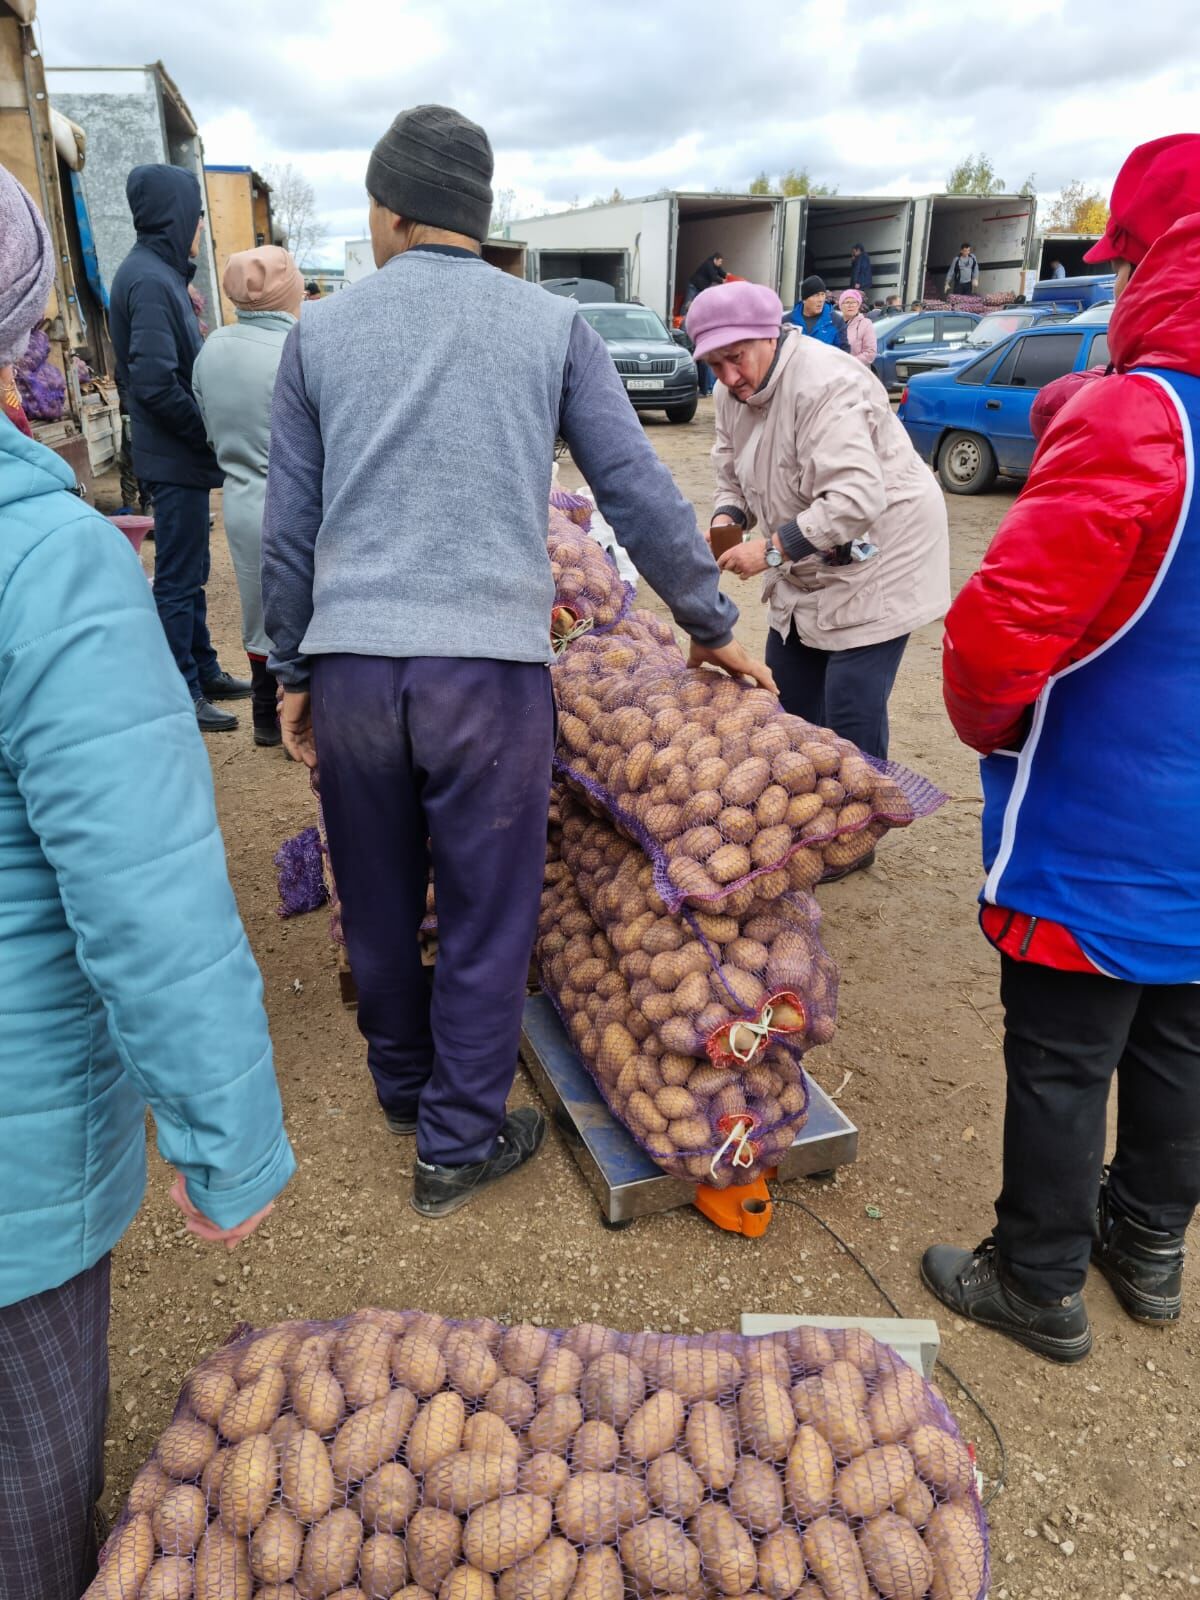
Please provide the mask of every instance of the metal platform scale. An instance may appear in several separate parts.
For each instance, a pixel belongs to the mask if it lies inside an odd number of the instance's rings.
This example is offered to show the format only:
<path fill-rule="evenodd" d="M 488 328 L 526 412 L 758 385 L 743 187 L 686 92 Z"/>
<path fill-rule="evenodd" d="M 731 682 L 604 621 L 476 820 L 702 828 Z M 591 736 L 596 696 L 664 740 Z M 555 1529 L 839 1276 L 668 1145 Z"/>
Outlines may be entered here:
<path fill-rule="evenodd" d="M 611 1115 L 598 1089 L 576 1053 L 550 1000 L 542 993 L 525 1000 L 520 1055 L 598 1201 L 605 1226 L 624 1227 L 636 1219 L 696 1203 L 697 1185 L 664 1173 Z M 779 1181 L 825 1174 L 856 1159 L 858 1130 L 811 1077 L 808 1119 L 777 1168 Z"/>

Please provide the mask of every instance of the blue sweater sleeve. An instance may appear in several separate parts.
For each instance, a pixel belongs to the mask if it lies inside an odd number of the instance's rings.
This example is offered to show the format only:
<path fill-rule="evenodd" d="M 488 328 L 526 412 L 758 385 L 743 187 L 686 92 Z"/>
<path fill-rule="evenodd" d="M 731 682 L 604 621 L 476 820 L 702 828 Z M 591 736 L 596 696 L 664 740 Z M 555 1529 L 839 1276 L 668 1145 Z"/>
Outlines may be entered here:
<path fill-rule="evenodd" d="M 262 544 L 262 586 L 266 632 L 275 645 L 268 666 L 288 688 L 299 690 L 307 687 L 309 666 L 300 646 L 312 618 L 315 547 L 323 516 L 324 451 L 318 414 L 306 391 L 301 352 L 301 325 L 298 321 L 285 342 L 274 386 Z"/>
<path fill-rule="evenodd" d="M 581 316 L 575 316 L 565 366 L 560 429 L 601 510 L 641 574 L 670 609 L 678 625 L 702 646 L 719 647 L 731 641 L 739 610 L 720 590 L 718 567 L 697 528 L 694 513 L 646 437 L 603 340 Z"/>
<path fill-rule="evenodd" d="M 109 1032 L 125 1071 L 154 1110 L 160 1154 L 183 1174 L 192 1203 L 217 1225 L 231 1228 L 275 1198 L 296 1167 L 284 1128 L 259 974 L 230 887 L 216 815 L 210 767 L 185 686 L 171 659 L 143 572 L 130 547 L 111 526 L 64 495 L 64 524 L 33 546 L 0 591 L 0 756 L 14 776 L 32 829 L 54 874 L 81 968 L 105 1008 Z"/>

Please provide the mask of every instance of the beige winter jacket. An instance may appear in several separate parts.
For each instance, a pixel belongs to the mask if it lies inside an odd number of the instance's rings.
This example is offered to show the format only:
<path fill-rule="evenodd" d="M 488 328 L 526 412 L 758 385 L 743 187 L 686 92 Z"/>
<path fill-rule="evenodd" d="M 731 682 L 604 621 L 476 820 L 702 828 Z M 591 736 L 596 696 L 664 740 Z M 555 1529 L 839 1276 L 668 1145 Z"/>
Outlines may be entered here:
<path fill-rule="evenodd" d="M 823 552 L 863 537 L 878 545 L 879 555 L 864 562 L 835 566 L 816 555 L 767 573 L 762 586 L 771 625 L 786 639 L 792 621 L 802 643 L 831 652 L 883 642 L 909 633 L 945 614 L 950 600 L 947 517 L 942 492 L 893 413 L 885 391 L 873 373 L 847 355 L 816 340 L 785 332 L 778 360 L 764 388 L 743 405 L 719 384 L 716 390 L 716 509 L 737 506 L 752 525 L 775 531 L 795 517 L 803 535 Z"/>

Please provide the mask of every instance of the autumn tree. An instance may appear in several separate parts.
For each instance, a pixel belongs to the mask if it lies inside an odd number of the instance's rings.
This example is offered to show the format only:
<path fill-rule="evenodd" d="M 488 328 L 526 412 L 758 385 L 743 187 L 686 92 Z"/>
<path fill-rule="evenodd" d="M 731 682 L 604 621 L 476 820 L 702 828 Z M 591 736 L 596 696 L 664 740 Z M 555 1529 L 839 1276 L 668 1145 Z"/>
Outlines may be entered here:
<path fill-rule="evenodd" d="M 830 196 L 837 193 L 837 187 L 812 181 L 808 168 L 789 168 L 778 180 L 772 180 L 765 171 L 760 172 L 749 184 L 748 192 L 753 195 L 781 195 L 788 198 L 800 196 Z"/>
<path fill-rule="evenodd" d="M 990 157 L 982 152 L 978 156 L 968 155 L 952 171 L 946 181 L 947 194 L 989 196 L 1005 193 L 1005 181 L 997 175 Z"/>
<path fill-rule="evenodd" d="M 285 246 L 299 263 L 309 263 L 326 241 L 327 231 L 318 214 L 315 192 L 311 184 L 292 163 L 281 166 L 271 166 L 266 169 L 266 178 L 271 190 L 271 215 Z"/>
<path fill-rule="evenodd" d="M 1058 197 L 1049 208 L 1044 224 L 1046 228 L 1058 232 L 1097 235 L 1103 234 L 1107 225 L 1109 210 L 1107 202 L 1099 191 L 1088 191 L 1081 180 L 1074 179 L 1064 185 Z"/>

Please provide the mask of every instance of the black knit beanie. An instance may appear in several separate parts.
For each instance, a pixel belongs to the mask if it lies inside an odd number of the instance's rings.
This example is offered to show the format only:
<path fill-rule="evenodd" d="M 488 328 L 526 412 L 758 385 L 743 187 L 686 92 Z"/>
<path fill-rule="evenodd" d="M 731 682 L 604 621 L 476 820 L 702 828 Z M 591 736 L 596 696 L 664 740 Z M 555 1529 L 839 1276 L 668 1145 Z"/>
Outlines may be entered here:
<path fill-rule="evenodd" d="M 800 299 L 803 300 L 815 295 L 826 293 L 826 284 L 820 276 L 814 274 L 806 277 L 800 285 Z"/>
<path fill-rule="evenodd" d="M 374 148 L 368 164 L 366 186 L 370 195 L 381 205 L 408 220 L 483 241 L 489 234 L 493 196 L 491 186 L 494 164 L 492 148 L 484 129 L 451 108 L 438 105 L 423 105 L 400 112 Z"/>

